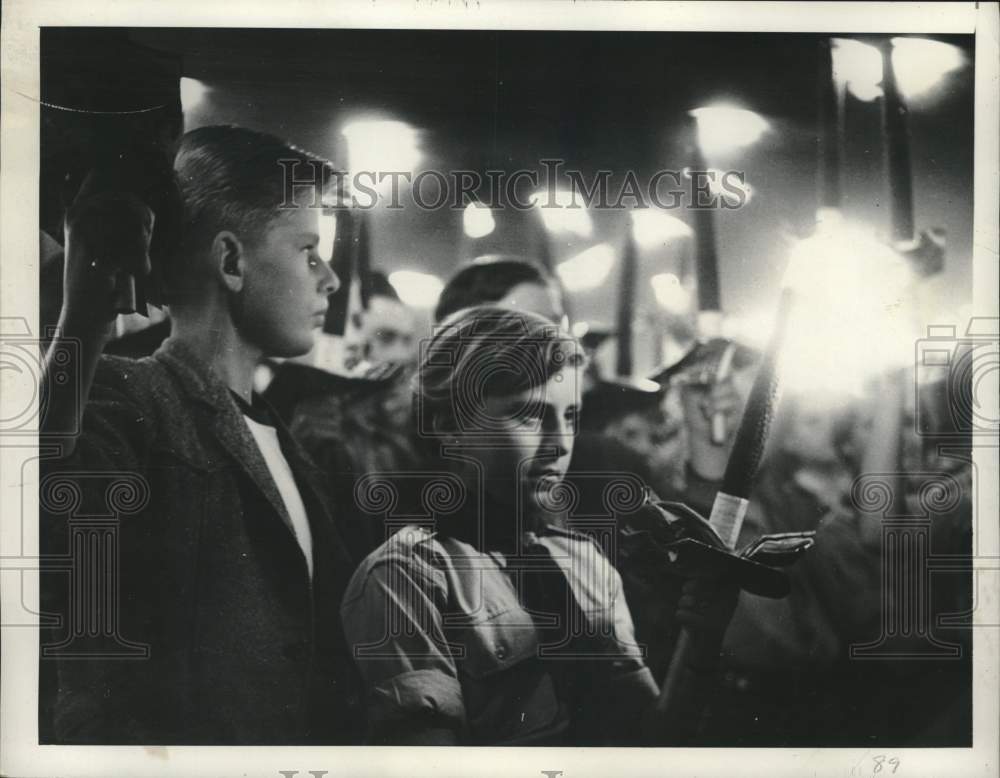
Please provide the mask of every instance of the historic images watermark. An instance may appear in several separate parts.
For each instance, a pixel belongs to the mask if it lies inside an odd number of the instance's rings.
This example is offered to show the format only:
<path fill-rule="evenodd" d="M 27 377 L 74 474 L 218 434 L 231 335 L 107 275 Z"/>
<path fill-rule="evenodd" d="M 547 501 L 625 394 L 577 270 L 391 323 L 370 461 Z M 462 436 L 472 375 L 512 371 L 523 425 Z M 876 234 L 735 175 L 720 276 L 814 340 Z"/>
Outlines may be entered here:
<path fill-rule="evenodd" d="M 562 159 L 540 159 L 537 168 L 524 168 L 516 170 L 486 170 L 485 175 L 475 170 L 372 171 L 339 171 L 323 160 L 303 161 L 288 159 L 278 161 L 282 169 L 284 192 L 282 208 L 302 207 L 302 194 L 312 191 L 311 207 L 369 209 L 380 207 L 395 210 L 404 208 L 403 189 L 408 188 L 408 200 L 422 210 L 462 209 L 474 203 L 490 209 L 526 211 L 533 208 L 622 210 L 628 208 L 731 210 L 742 208 L 750 199 L 751 190 L 744 171 L 708 169 L 659 170 L 645 177 L 631 170 L 620 173 L 603 169 L 588 173 L 566 167 Z"/>

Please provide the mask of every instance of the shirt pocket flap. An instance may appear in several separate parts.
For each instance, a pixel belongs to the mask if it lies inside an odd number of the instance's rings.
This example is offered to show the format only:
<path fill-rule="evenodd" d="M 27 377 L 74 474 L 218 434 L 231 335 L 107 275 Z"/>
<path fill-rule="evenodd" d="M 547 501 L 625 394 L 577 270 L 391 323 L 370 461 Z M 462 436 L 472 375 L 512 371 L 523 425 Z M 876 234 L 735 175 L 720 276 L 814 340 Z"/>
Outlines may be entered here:
<path fill-rule="evenodd" d="M 517 608 L 500 612 L 468 628 L 468 639 L 465 644 L 465 656 L 460 664 L 463 671 L 472 678 L 480 679 L 489 677 L 529 660 L 537 658 L 539 645 L 536 628 L 530 616 L 524 610 Z"/>

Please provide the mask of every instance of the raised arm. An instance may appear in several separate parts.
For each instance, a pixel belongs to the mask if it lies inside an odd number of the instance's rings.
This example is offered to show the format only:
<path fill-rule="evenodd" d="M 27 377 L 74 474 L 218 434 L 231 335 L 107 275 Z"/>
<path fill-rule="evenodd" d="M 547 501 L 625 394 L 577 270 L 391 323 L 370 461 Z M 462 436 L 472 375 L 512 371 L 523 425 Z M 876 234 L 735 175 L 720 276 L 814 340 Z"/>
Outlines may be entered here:
<path fill-rule="evenodd" d="M 72 433 L 80 428 L 82 415 L 89 397 L 99 358 L 111 336 L 116 310 L 116 279 L 124 273 L 141 278 L 149 272 L 149 247 L 153 226 L 153 212 L 132 194 L 103 190 L 98 175 L 91 174 L 66 217 L 66 236 L 63 303 L 58 330 L 45 357 L 43 386 L 46 393 L 41 431 L 46 436 L 65 436 L 63 454 L 69 456 L 77 444 Z M 57 364 L 64 381 L 47 380 Z"/>

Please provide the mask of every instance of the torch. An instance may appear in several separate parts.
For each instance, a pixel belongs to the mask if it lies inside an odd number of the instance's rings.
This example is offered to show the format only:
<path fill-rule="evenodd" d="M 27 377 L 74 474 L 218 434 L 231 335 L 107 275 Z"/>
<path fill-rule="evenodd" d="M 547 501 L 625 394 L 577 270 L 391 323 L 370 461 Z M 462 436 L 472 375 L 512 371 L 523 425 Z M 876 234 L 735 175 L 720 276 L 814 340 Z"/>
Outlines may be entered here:
<path fill-rule="evenodd" d="M 845 85 L 837 78 L 834 57 L 834 41 L 830 39 L 820 40 L 820 52 L 818 89 L 819 103 L 818 163 L 817 167 L 820 208 L 840 209 L 842 204 L 841 169 L 845 98 Z"/>
<path fill-rule="evenodd" d="M 807 272 L 802 263 L 793 261 L 785 275 L 770 340 L 764 353 L 747 401 L 727 464 L 720 489 L 715 498 L 708 522 L 730 551 L 735 549 L 749 502 L 750 495 L 765 448 L 780 389 L 780 358 L 795 298 L 793 289 L 804 281 L 799 275 Z M 834 64 L 830 44 L 826 43 L 820 62 L 819 103 L 820 108 L 819 165 L 821 199 L 822 206 L 837 208 L 840 198 L 839 155 L 839 131 L 842 97 L 833 77 Z M 690 632 L 682 629 L 661 690 L 658 707 L 665 712 L 669 699 L 676 694 L 692 649 Z M 708 251 L 698 251 L 699 285 L 705 279 L 709 284 L 708 292 L 699 299 L 703 314 L 707 305 L 719 306 L 717 260 L 710 235 L 698 243 L 708 245 Z M 692 113 L 706 125 L 698 128 L 718 141 L 734 117 L 725 112 L 722 116 L 714 116 L 711 109 L 701 109 Z M 716 375 L 728 372 L 732 354 L 724 353 Z M 717 420 L 713 419 L 713 439 L 721 433 Z M 715 117 L 714 128 L 706 122 Z"/>
<path fill-rule="evenodd" d="M 893 40 L 885 39 L 880 44 L 883 67 L 882 87 L 883 91 L 883 110 L 884 144 L 890 196 L 892 237 L 896 241 L 911 241 L 914 236 L 913 194 L 909 136 L 907 117 L 908 110 L 897 83 L 893 58 Z"/>
<path fill-rule="evenodd" d="M 730 106 L 719 105 L 698 108 L 689 112 L 688 135 L 690 139 L 688 153 L 692 161 L 691 175 L 694 188 L 694 200 L 692 211 L 692 227 L 695 241 L 698 300 L 698 332 L 701 337 L 709 338 L 721 336 L 722 309 L 715 209 L 714 203 L 699 203 L 701 185 L 697 176 L 704 176 L 711 194 L 713 187 L 712 175 L 719 173 L 708 169 L 706 159 L 708 155 L 720 157 L 756 142 L 768 128 L 767 122 L 754 112 Z M 713 444 L 723 445 L 728 438 L 727 419 L 722 413 L 715 413 L 711 419 Z M 724 352 L 715 374 L 715 381 L 726 379 L 734 347 Z"/>
<path fill-rule="evenodd" d="M 779 391 L 779 365 L 782 347 L 794 298 L 790 283 L 786 283 L 779 300 L 774 328 L 751 390 L 725 471 L 721 488 L 716 496 L 709 519 L 710 524 L 730 550 L 734 549 L 747 508 L 752 487 L 765 449 L 768 433 L 777 403 Z M 667 670 L 656 705 L 656 712 L 663 717 L 670 710 L 671 700 L 676 698 L 686 675 L 685 671 L 694 650 L 691 633 L 684 627 L 680 632 L 673 656 Z"/>
<path fill-rule="evenodd" d="M 624 249 L 622 255 L 622 265 L 619 283 L 617 313 L 616 317 L 617 337 L 616 372 L 617 376 L 631 376 L 633 369 L 633 335 L 632 320 L 635 302 L 638 268 L 638 257 L 632 228 L 626 229 Z"/>
<path fill-rule="evenodd" d="M 94 31 L 89 37 L 90 45 L 81 47 L 78 40 L 64 30 L 51 27 L 42 36 L 41 101 L 41 141 L 40 214 L 43 228 L 57 240 L 62 231 L 64 214 L 80 198 L 103 192 L 127 192 L 142 201 L 154 214 L 155 222 L 150 250 L 153 261 L 149 276 L 137 278 L 124 270 L 115 275 L 114 294 L 116 312 L 149 314 L 146 304 L 164 305 L 161 272 L 173 253 L 181 219 L 181 197 L 171 164 L 183 124 L 180 60 L 131 41 L 119 30 Z"/>

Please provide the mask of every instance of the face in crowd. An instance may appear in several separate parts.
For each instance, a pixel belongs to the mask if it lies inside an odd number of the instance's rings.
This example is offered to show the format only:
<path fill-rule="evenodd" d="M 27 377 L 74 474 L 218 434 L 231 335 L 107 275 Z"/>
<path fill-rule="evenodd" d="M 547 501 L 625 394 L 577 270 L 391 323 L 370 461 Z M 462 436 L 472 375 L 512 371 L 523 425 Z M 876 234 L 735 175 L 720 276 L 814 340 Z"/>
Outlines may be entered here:
<path fill-rule="evenodd" d="M 425 354 L 417 379 L 422 402 L 431 408 L 436 441 L 451 461 L 462 463 L 459 468 L 473 491 L 483 490 L 490 504 L 524 512 L 529 519 L 542 515 L 559 501 L 551 493 L 562 481 L 570 464 L 581 401 L 581 375 L 585 360 L 577 342 L 547 319 L 533 314 L 496 307 L 467 309 L 445 320 Z"/>
<path fill-rule="evenodd" d="M 499 421 L 487 440 L 480 439 L 475 433 L 467 435 L 464 442 L 473 448 L 483 445 L 479 459 L 483 468 L 487 493 L 493 501 L 523 509 L 530 518 L 538 517 L 559 501 L 551 492 L 561 483 L 567 472 L 571 460 L 581 401 L 579 368 L 569 367 L 557 371 L 542 385 L 517 392 L 490 397 L 486 403 L 486 410 L 490 417 Z"/>
<path fill-rule="evenodd" d="M 339 288 L 339 281 L 329 264 L 318 255 L 318 213 L 315 209 L 302 208 L 277 216 L 262 235 L 243 244 L 244 278 L 239 293 L 242 297 L 238 328 L 247 340 L 255 344 L 263 353 L 280 357 L 294 357 L 307 353 L 312 349 L 316 332 L 322 327 L 328 306 L 328 297 Z"/>
<path fill-rule="evenodd" d="M 402 302 L 386 296 L 375 296 L 371 300 L 364 318 L 364 340 L 367 359 L 374 364 L 382 364 L 387 363 L 408 365 L 414 363 L 416 356 L 415 331 L 416 327 L 412 311 Z"/>
<path fill-rule="evenodd" d="M 320 209 L 309 206 L 315 192 L 307 192 L 302 201 L 287 200 L 284 162 L 327 164 L 273 136 L 234 126 L 199 127 L 185 134 L 173 164 L 184 208 L 179 250 L 165 270 L 167 300 L 174 320 L 211 327 L 232 325 L 240 343 L 269 357 L 296 357 L 311 351 L 328 307 L 328 296 L 340 286 L 336 274 L 318 253 Z M 204 311 L 220 312 L 231 321 L 227 322 L 220 317 L 205 319 Z"/>

